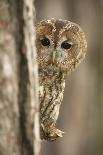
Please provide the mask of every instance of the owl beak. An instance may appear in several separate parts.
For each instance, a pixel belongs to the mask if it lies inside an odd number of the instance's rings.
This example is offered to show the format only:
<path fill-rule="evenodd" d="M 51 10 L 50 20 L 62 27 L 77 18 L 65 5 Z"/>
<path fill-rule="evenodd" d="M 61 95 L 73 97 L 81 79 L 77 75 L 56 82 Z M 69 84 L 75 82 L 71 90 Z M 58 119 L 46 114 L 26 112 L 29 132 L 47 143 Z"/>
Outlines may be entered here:
<path fill-rule="evenodd" d="M 52 62 L 54 63 L 55 62 L 56 52 L 57 51 L 53 51 L 52 56 Z"/>

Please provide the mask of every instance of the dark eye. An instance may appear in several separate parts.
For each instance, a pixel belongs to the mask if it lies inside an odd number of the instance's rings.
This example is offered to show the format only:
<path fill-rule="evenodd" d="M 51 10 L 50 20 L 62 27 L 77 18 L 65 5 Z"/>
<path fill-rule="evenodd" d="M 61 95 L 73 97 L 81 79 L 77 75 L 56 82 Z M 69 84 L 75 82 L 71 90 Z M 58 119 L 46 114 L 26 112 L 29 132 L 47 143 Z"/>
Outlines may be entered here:
<path fill-rule="evenodd" d="M 42 45 L 45 46 L 50 46 L 50 40 L 49 39 L 45 37 L 46 38 L 44 38 L 40 40 Z"/>
<path fill-rule="evenodd" d="M 61 48 L 66 49 L 70 49 L 72 45 L 66 41 L 64 41 L 63 43 L 62 41 Z"/>

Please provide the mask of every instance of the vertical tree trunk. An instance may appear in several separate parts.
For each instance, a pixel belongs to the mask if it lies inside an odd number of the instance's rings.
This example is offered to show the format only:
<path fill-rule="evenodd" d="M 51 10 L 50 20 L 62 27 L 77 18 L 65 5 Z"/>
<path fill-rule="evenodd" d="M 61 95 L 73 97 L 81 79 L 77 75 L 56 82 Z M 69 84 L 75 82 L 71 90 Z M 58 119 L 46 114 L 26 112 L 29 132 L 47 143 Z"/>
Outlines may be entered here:
<path fill-rule="evenodd" d="M 32 154 L 38 155 L 40 146 L 39 141 L 40 143 L 39 136 L 39 119 L 38 110 L 39 106 L 38 101 L 38 81 L 37 64 L 36 60 L 35 37 L 35 29 L 34 25 L 35 19 L 35 12 L 33 4 L 33 0 L 0 0 L 0 155 L 34 155 Z"/>

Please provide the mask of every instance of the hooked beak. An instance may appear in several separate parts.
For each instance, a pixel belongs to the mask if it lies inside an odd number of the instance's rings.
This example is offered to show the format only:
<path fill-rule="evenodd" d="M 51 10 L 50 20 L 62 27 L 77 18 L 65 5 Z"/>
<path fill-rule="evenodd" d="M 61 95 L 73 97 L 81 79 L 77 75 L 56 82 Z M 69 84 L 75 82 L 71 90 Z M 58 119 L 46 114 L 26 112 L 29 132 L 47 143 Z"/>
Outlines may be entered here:
<path fill-rule="evenodd" d="M 52 61 L 54 64 L 56 56 L 56 51 L 53 51 L 52 56 Z"/>

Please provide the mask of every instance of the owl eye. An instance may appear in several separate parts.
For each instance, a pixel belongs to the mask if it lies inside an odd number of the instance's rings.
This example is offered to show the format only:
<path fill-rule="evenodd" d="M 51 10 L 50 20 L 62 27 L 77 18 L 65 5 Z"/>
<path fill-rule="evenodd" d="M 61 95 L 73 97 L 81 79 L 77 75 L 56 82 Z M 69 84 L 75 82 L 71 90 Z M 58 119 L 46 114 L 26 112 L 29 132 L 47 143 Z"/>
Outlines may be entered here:
<path fill-rule="evenodd" d="M 40 40 L 42 45 L 45 46 L 50 46 L 50 40 L 49 39 L 45 37 L 46 38 L 44 38 Z"/>
<path fill-rule="evenodd" d="M 62 41 L 61 48 L 66 49 L 70 49 L 72 45 L 66 41 L 64 41 L 63 43 Z"/>

